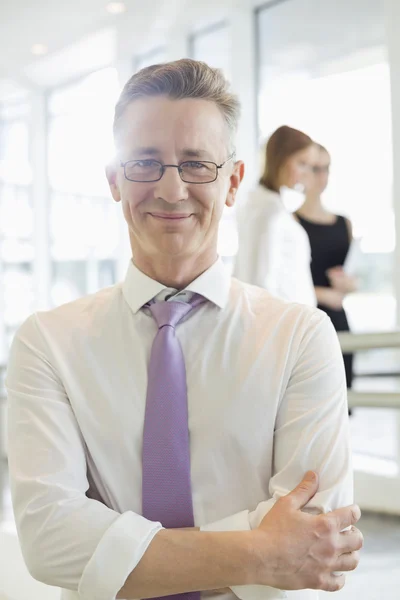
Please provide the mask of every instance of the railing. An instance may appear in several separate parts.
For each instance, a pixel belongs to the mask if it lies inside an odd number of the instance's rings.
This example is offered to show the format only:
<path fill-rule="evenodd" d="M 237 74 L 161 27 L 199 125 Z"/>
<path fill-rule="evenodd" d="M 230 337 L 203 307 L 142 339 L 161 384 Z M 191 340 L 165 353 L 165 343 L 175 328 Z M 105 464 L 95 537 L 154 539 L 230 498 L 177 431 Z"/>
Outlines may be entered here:
<path fill-rule="evenodd" d="M 400 348 L 400 331 L 394 331 L 390 332 L 368 333 L 357 334 L 342 332 L 338 334 L 341 347 L 343 352 L 358 352 L 372 349 L 387 348 Z M 348 402 L 350 407 L 389 408 L 400 409 L 400 392 L 382 392 L 378 391 L 368 392 L 350 390 L 348 393 Z"/>
<path fill-rule="evenodd" d="M 392 331 L 390 332 L 366 333 L 357 334 L 345 332 L 339 332 L 338 335 L 341 347 L 344 352 L 353 352 L 372 349 L 385 348 L 400 348 L 400 331 Z"/>
<path fill-rule="evenodd" d="M 400 409 L 400 393 L 396 392 L 374 392 L 352 391 L 348 391 L 348 403 L 351 408 L 359 407 L 370 408 L 383 408 Z"/>

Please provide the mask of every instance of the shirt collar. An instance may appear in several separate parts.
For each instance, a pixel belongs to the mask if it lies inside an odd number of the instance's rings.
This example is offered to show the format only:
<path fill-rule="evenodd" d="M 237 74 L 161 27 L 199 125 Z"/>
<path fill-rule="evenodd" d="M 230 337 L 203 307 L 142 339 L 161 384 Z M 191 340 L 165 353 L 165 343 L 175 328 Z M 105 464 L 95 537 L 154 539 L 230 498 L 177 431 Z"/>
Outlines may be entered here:
<path fill-rule="evenodd" d="M 157 296 L 161 299 L 165 299 L 167 293 L 174 294 L 178 292 L 152 279 L 137 268 L 131 259 L 122 288 L 124 297 L 133 312 L 137 313 L 144 305 Z M 225 307 L 228 301 L 230 286 L 230 277 L 226 268 L 223 263 L 222 259 L 218 258 L 216 262 L 183 290 L 185 292 L 197 293 L 216 305 L 221 308 Z"/>

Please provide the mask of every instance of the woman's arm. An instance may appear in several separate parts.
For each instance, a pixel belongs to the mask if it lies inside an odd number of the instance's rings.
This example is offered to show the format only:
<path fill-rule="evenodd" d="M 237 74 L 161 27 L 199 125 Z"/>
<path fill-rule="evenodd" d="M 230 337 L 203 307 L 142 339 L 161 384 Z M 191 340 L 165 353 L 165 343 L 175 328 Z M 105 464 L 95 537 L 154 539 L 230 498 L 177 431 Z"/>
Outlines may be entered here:
<path fill-rule="evenodd" d="M 343 305 L 343 301 L 345 294 L 339 290 L 332 287 L 315 286 L 315 291 L 317 299 L 318 304 L 324 306 L 333 310 L 340 310 Z"/>

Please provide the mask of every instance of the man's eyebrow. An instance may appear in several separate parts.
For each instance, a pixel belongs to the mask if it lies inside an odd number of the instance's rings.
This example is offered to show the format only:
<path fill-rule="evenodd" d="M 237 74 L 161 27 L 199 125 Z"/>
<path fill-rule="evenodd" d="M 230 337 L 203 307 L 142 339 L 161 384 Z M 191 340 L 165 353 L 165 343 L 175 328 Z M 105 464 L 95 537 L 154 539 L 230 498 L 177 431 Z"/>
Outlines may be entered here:
<path fill-rule="evenodd" d="M 157 148 L 153 147 L 138 147 L 133 149 L 130 153 L 133 156 L 144 156 L 142 155 L 151 156 L 157 156 L 161 153 L 160 152 Z"/>
<path fill-rule="evenodd" d="M 201 158 L 206 159 L 211 154 L 207 151 L 202 149 L 186 148 L 184 148 L 181 153 L 181 155 L 190 158 Z"/>
<path fill-rule="evenodd" d="M 135 148 L 129 153 L 132 159 L 140 158 L 146 156 L 159 157 L 161 153 L 160 150 L 155 147 L 146 146 Z M 181 158 L 184 158 L 188 159 L 192 158 L 206 160 L 210 160 L 210 152 L 203 149 L 189 148 L 184 148 L 180 153 Z"/>

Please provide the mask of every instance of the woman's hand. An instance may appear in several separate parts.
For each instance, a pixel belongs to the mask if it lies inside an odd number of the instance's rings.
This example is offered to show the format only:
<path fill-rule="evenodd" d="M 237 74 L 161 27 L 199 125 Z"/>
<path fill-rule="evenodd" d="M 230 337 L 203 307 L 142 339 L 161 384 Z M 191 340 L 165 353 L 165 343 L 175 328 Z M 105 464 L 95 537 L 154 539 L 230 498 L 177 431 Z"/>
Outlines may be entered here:
<path fill-rule="evenodd" d="M 316 287 L 315 290 L 318 304 L 326 307 L 332 310 L 341 310 L 343 307 L 343 301 L 345 294 L 342 292 L 336 289 L 328 287 Z"/>
<path fill-rule="evenodd" d="M 345 295 L 353 292 L 357 290 L 357 285 L 356 278 L 351 276 L 346 273 L 342 266 L 336 266 L 326 271 L 327 276 L 333 289 L 340 292 Z"/>

